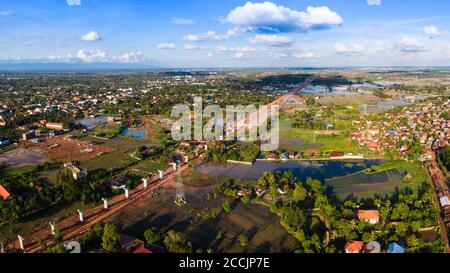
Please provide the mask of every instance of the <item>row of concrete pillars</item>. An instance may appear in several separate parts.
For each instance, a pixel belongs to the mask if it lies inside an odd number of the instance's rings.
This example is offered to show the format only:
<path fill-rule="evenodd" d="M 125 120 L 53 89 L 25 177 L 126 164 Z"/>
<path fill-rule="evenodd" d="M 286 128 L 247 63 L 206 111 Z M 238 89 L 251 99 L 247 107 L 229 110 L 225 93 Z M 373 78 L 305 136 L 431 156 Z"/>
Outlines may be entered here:
<path fill-rule="evenodd" d="M 57 228 L 55 222 L 49 222 L 49 224 L 51 229 L 51 233 L 52 235 L 56 235 Z M 21 250 L 25 250 L 24 243 L 24 238 L 20 235 L 18 235 L 19 244 Z M 84 222 L 84 212 L 82 209 L 78 209 L 77 212 L 79 215 L 79 220 L 80 222 Z M 104 208 L 105 210 L 109 208 L 108 199 L 109 198 L 102 198 L 102 200 L 104 204 Z M 129 199 L 129 189 L 124 187 L 125 199 Z M 148 186 L 148 179 L 142 179 L 145 190 Z M 158 170 L 160 180 L 164 177 L 164 173 L 162 170 Z M 171 163 L 172 167 L 173 165 L 173 170 L 176 171 L 177 169 L 177 164 L 175 163 Z M 187 163 L 189 162 L 189 158 L 190 157 L 186 156 L 184 158 L 184 162 Z M 205 144 L 205 147 L 207 150 L 206 146 Z"/>

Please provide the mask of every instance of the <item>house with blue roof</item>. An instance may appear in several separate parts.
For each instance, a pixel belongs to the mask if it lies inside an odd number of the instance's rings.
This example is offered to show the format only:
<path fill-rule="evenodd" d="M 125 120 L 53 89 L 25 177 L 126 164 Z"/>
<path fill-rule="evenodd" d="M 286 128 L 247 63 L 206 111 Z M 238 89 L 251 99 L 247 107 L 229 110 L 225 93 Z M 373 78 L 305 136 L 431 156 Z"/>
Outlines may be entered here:
<path fill-rule="evenodd" d="M 387 252 L 390 253 L 405 253 L 405 248 L 400 245 L 399 244 L 394 242 L 395 243 L 392 243 L 388 245 L 388 249 Z"/>

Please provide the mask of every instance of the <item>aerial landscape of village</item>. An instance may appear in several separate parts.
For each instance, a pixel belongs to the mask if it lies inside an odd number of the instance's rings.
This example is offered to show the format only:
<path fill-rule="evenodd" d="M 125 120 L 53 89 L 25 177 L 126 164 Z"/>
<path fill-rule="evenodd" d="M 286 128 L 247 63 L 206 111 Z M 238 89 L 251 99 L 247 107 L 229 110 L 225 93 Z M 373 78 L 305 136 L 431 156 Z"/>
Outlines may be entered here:
<path fill-rule="evenodd" d="M 205 11 L 197 7 L 207 1 L 172 1 L 180 5 L 176 16 L 169 15 L 165 1 L 97 1 L 93 0 L 17 1 L 0 1 L 0 25 L 9 27 L 0 29 L 0 198 L 0 258 L 3 253 L 145 253 L 153 255 L 166 253 L 450 253 L 450 66 L 449 3 L 437 10 L 412 1 L 408 8 L 388 0 L 349 0 L 370 21 L 364 21 L 349 11 L 350 7 L 340 1 L 294 1 L 209 3 Z M 129 52 L 128 48 L 139 50 L 133 35 L 142 31 L 151 37 L 141 43 L 154 49 Z M 130 12 L 137 17 L 107 26 L 108 20 L 117 20 Z M 181 112 L 187 109 L 187 127 L 180 128 Z M 236 106 L 253 106 L 240 117 Z M 225 124 L 218 116 L 228 117 L 230 105 L 232 122 Z M 404 11 L 395 16 L 383 8 L 391 4 L 390 9 Z M 149 19 L 144 14 L 156 9 L 157 18 Z M 118 34 L 125 36 L 122 47 L 116 46 Z M 131 30 L 137 22 L 145 24 L 142 30 Z M 191 2 L 199 11 L 188 10 L 186 2 Z M 186 138 L 176 138 L 175 130 L 181 131 Z M 263 137 L 265 130 L 271 133 L 271 139 Z M 363 32 L 360 42 L 354 37 Z M 208 18 L 196 16 L 205 12 Z"/>

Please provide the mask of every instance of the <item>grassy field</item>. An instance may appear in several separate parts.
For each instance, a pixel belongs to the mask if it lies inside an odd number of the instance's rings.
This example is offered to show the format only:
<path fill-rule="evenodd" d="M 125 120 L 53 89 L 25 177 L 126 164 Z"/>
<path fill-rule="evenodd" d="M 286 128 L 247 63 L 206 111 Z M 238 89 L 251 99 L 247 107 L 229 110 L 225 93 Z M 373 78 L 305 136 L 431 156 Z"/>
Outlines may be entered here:
<path fill-rule="evenodd" d="M 134 174 L 141 177 L 147 177 L 150 175 L 154 175 L 156 174 L 158 170 L 162 170 L 167 169 L 169 165 L 165 162 L 160 162 L 149 160 L 145 160 L 143 161 L 132 168 Z"/>
<path fill-rule="evenodd" d="M 282 119 L 280 122 L 280 148 L 292 151 L 304 151 L 310 149 L 316 149 L 324 151 L 339 151 L 356 153 L 360 152 L 359 147 L 355 145 L 351 139 L 343 135 L 331 136 L 318 136 L 314 137 L 314 130 L 310 129 L 304 129 L 292 128 L 293 121 L 288 119 Z"/>
<path fill-rule="evenodd" d="M 81 163 L 81 167 L 89 170 L 104 169 L 117 168 L 125 166 L 132 159 L 129 154 L 144 144 L 143 142 L 129 138 L 120 137 L 116 137 L 108 140 L 104 140 L 93 138 L 89 138 L 96 143 L 105 145 L 117 149 L 115 151 Z"/>
<path fill-rule="evenodd" d="M 106 124 L 97 126 L 91 133 L 92 135 L 102 137 L 108 138 L 112 138 L 118 135 L 122 131 L 122 127 L 120 123 L 113 123 L 109 124 Z"/>

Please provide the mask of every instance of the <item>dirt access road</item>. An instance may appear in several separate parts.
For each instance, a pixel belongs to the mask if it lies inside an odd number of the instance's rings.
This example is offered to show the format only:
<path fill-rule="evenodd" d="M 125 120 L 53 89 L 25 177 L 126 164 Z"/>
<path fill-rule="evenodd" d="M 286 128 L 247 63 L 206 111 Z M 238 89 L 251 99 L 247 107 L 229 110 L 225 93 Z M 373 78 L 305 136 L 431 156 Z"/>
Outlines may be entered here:
<path fill-rule="evenodd" d="M 444 241 L 445 248 L 447 253 L 450 253 L 450 245 L 449 243 L 447 227 L 444 220 L 442 216 L 442 212 L 445 213 L 441 208 L 440 199 L 439 201 L 440 195 L 448 195 L 449 189 L 447 182 L 443 173 L 436 161 L 436 154 L 432 151 L 428 151 L 432 158 L 429 162 L 431 166 L 427 169 L 430 177 L 430 182 L 433 189 L 433 198 L 437 208 L 439 212 L 439 223 Z M 438 194 L 433 188 L 437 188 L 440 192 Z"/>

